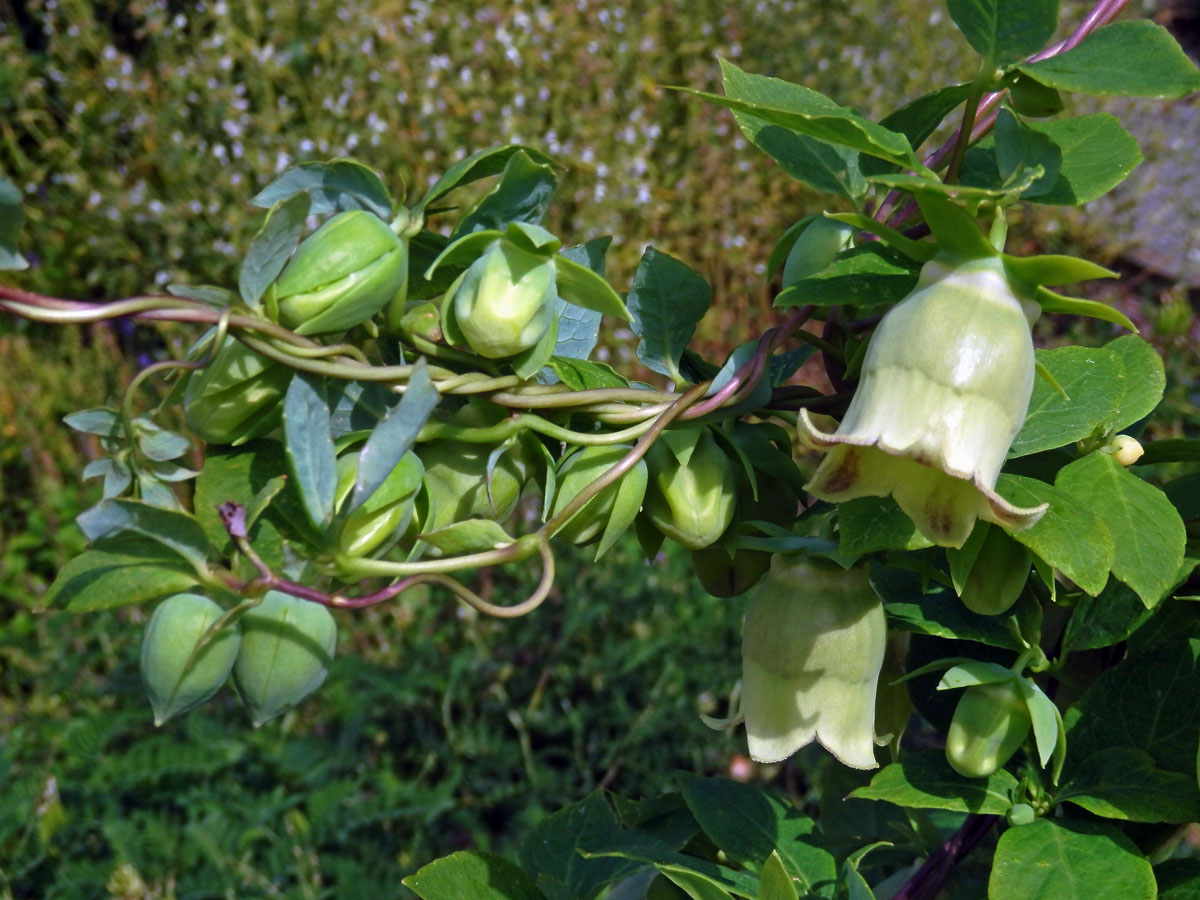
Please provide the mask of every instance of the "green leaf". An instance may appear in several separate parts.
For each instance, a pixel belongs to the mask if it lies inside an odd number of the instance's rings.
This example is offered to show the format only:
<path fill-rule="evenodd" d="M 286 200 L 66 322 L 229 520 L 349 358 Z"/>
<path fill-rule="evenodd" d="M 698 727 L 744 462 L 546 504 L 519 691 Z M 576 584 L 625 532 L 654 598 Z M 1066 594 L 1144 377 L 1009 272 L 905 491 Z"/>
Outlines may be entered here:
<path fill-rule="evenodd" d="M 1159 98 L 1179 98 L 1200 89 L 1200 72 L 1165 28 L 1148 20 L 1142 19 L 1112 23 L 1095 30 L 1072 50 L 1037 62 L 1020 64 L 1017 68 L 1041 84 L 1061 90 L 1088 94 Z"/>
<path fill-rule="evenodd" d="M 551 320 L 549 327 L 536 344 L 512 357 L 509 363 L 514 373 L 522 379 L 530 379 L 543 369 L 551 360 L 557 343 L 558 325 L 557 318 Z"/>
<path fill-rule="evenodd" d="M 948 587 L 932 582 L 924 586 L 920 574 L 874 563 L 870 572 L 871 584 L 884 602 L 890 628 L 947 638 L 959 638 L 1006 649 L 1019 650 L 1023 647 L 1010 616 L 985 616 L 968 611 Z"/>
<path fill-rule="evenodd" d="M 688 88 L 677 89 L 801 135 L 866 153 L 907 168 L 924 169 L 904 136 L 868 120 L 853 110 L 842 107 L 821 93 L 783 80 L 748 74 L 727 60 L 721 59 L 723 77 L 738 84 L 743 92 L 753 92 L 754 101 L 717 95 Z"/>
<path fill-rule="evenodd" d="M 1049 188 L 1029 197 L 1032 202 L 1055 205 L 1081 205 L 1106 193 L 1126 178 L 1142 159 L 1136 139 L 1123 128 L 1115 117 L 1104 113 L 1098 113 L 1046 122 L 1028 122 L 1025 127 L 1050 138 L 1060 148 L 1062 159 L 1057 179 Z"/>
<path fill-rule="evenodd" d="M 837 876 L 834 857 L 817 843 L 814 821 L 789 804 L 767 792 L 734 781 L 681 774 L 679 778 L 685 802 L 703 831 L 731 860 L 759 873 L 773 853 L 777 853 L 788 875 L 795 879 L 806 893 L 815 893 L 818 885 L 831 881 Z"/>
<path fill-rule="evenodd" d="M 1096 900 L 1102 896 L 1125 900 L 1155 900 L 1156 886 L 1151 866 L 1128 838 L 1111 826 L 1101 823 L 1042 818 L 1028 825 L 1010 828 L 1002 834 L 997 845 L 988 888 L 988 900 Z"/>
<path fill-rule="evenodd" d="M 377 382 L 345 381 L 338 379 L 327 381 L 326 401 L 330 409 L 332 435 L 335 440 L 355 431 L 370 431 L 396 404 L 399 398 Z"/>
<path fill-rule="evenodd" d="M 337 481 L 336 458 L 331 431 L 331 417 L 326 401 L 309 376 L 297 373 L 292 379 L 285 398 L 283 415 L 285 452 L 306 514 L 316 528 L 323 531 L 332 522 Z"/>
<path fill-rule="evenodd" d="M 1058 16 L 1058 0 L 948 0 L 947 4 L 951 17 L 968 42 L 990 66 L 1001 65 L 1031 54 L 1042 48 L 1056 28 Z"/>
<path fill-rule="evenodd" d="M 669 255 L 648 247 L 639 262 L 627 300 L 628 307 L 632 315 L 632 329 L 640 339 L 636 352 L 639 360 L 653 371 L 679 381 L 679 361 L 699 321 L 712 303 L 712 290 L 702 277 L 685 264 Z"/>
<path fill-rule="evenodd" d="M 975 218 L 959 205 L 941 196 L 923 192 L 917 192 L 915 198 L 923 217 L 941 248 L 959 259 L 972 259 L 998 256 L 998 252 L 980 228 Z"/>
<path fill-rule="evenodd" d="M 272 205 L 262 226 L 249 246 L 239 272 L 239 292 L 246 304 L 256 311 L 260 308 L 260 298 L 282 270 L 299 244 L 309 206 L 308 194 L 300 194 Z"/>
<path fill-rule="evenodd" d="M 918 148 L 931 136 L 947 115 L 963 103 L 970 92 L 970 83 L 964 83 L 945 87 L 924 95 L 904 105 L 881 120 L 880 125 L 905 135 L 912 147 Z M 861 167 L 864 174 L 874 175 L 897 170 L 872 156 L 861 159 Z"/>
<path fill-rule="evenodd" d="M 1001 178 L 1006 182 L 1030 169 L 1041 167 L 1041 176 L 1022 192 L 1022 197 L 1031 198 L 1050 189 L 1056 183 L 1062 160 L 1062 151 L 1055 142 L 1045 135 L 1026 127 L 1006 108 L 1001 108 L 995 127 L 995 148 L 997 165 Z"/>
<path fill-rule="evenodd" d="M 558 323 L 558 335 L 554 352 L 555 356 L 579 359 L 587 359 L 596 345 L 602 316 L 600 312 L 566 302 L 561 297 L 556 300 Z M 603 279 L 605 271 L 605 254 L 612 241 L 612 237 L 602 237 L 562 250 L 561 255 L 570 261 L 586 267 Z"/>
<path fill-rule="evenodd" d="M 552 164 L 534 162 L 524 150 L 518 150 L 509 157 L 500 178 L 491 191 L 483 196 L 459 222 L 451 235 L 452 239 L 480 230 L 505 230 L 510 223 L 517 221 L 541 224 L 557 186 L 557 179 Z"/>
<path fill-rule="evenodd" d="M 1062 650 L 1063 654 L 1073 651 L 1095 649 L 1114 645 L 1128 638 L 1150 617 L 1151 613 L 1132 590 L 1114 579 L 1110 579 L 1104 590 L 1095 597 L 1083 596 L 1074 606 L 1064 634 Z"/>
<path fill-rule="evenodd" d="M 62 567 L 42 600 L 48 606 L 65 606 L 69 612 L 91 612 L 139 603 L 186 590 L 196 585 L 197 579 L 193 567 L 177 553 L 161 543 L 143 536 L 127 534 L 101 540 Z"/>
<path fill-rule="evenodd" d="M 663 865 L 657 867 L 662 875 L 682 891 L 691 900 L 731 900 L 731 894 L 723 888 L 719 886 L 709 879 L 696 874 L 688 870 Z"/>
<path fill-rule="evenodd" d="M 437 182 L 430 187 L 414 211 L 421 214 L 429 205 L 457 188 L 481 179 L 501 173 L 507 164 L 510 157 L 518 152 L 523 152 L 532 161 L 536 163 L 554 165 L 554 160 L 537 149 L 514 144 L 491 148 L 474 153 L 451 166 Z"/>
<path fill-rule="evenodd" d="M 250 200 L 255 207 L 268 208 L 301 194 L 307 194 L 311 205 L 306 208 L 305 215 L 322 215 L 348 210 L 363 209 L 387 221 L 392 217 L 392 201 L 386 186 L 374 171 L 353 159 L 341 158 L 323 162 L 306 162 L 288 169 Z"/>
<path fill-rule="evenodd" d="M 1193 857 L 1169 859 L 1155 866 L 1154 870 L 1158 888 L 1158 900 L 1200 900 L 1200 860 Z"/>
<path fill-rule="evenodd" d="M 200 525 L 193 516 L 129 500 L 106 500 L 79 515 L 75 520 L 92 543 L 124 533 L 141 535 L 168 548 L 191 565 L 196 573 L 207 573 L 211 547 Z"/>
<path fill-rule="evenodd" d="M 1002 473 L 997 482 L 997 492 L 1017 506 L 1030 507 L 1048 502 L 1049 507 L 1038 523 L 1026 529 L 1010 532 L 1010 536 L 1027 547 L 1038 557 L 1068 577 L 1087 593 L 1095 597 L 1104 589 L 1115 556 L 1114 539 L 1100 514 L 1065 491 L 1035 479 Z"/>
<path fill-rule="evenodd" d="M 1200 791 L 1193 776 L 1157 768 L 1152 757 L 1143 751 L 1124 747 L 1110 747 L 1092 754 L 1072 770 L 1070 778 L 1055 795 L 1055 802 L 1069 801 L 1099 816 L 1138 822 L 1158 822 L 1181 823 L 1200 820 Z"/>
<path fill-rule="evenodd" d="M 787 871 L 777 850 L 768 857 L 761 870 L 758 896 L 759 900 L 800 900 L 795 883 Z"/>
<path fill-rule="evenodd" d="M 870 242 L 843 252 L 827 267 L 814 275 L 801 279 L 780 292 L 773 303 L 777 307 L 792 307 L 800 305 L 815 304 L 824 306 L 842 304 L 865 308 L 893 304 L 906 297 L 917 283 L 919 272 L 905 255 L 878 242 Z"/>
<path fill-rule="evenodd" d="M 618 294 L 604 278 L 589 268 L 574 261 L 566 255 L 560 254 L 554 257 L 556 277 L 556 288 L 560 299 L 574 305 L 629 322 L 632 317 Z"/>
<path fill-rule="evenodd" d="M 1191 522 L 1200 519 L 1200 473 L 1194 473 L 1167 483 L 1163 488 L 1165 494 L 1175 507 L 1185 522 Z M 1200 441 L 1197 447 L 1200 451 Z"/>
<path fill-rule="evenodd" d="M 1156 441 L 1146 444 L 1144 448 L 1145 452 L 1139 462 L 1144 465 L 1165 462 L 1193 462 L 1200 461 L 1200 440 L 1194 439 L 1166 439 Z"/>
<path fill-rule="evenodd" d="M 17 250 L 17 241 L 24 223 L 24 213 L 20 189 L 0 173 L 0 270 L 22 270 L 28 268 L 28 263 Z"/>
<path fill-rule="evenodd" d="M 1012 796 L 1017 787 L 1017 779 L 1006 770 L 1000 769 L 985 779 L 968 779 L 953 771 L 941 750 L 924 750 L 904 755 L 900 761 L 886 766 L 873 776 L 869 785 L 857 788 L 850 796 L 854 798 L 885 801 L 905 807 L 942 809 L 965 813 L 1004 815 L 1012 805 Z"/>
<path fill-rule="evenodd" d="M 457 522 L 434 531 L 419 535 L 419 539 L 428 543 L 447 555 L 458 555 L 485 552 L 511 545 L 514 540 L 499 523 L 488 519 L 473 518 Z"/>
<path fill-rule="evenodd" d="M 145 417 L 140 417 L 135 422 L 135 430 L 138 434 L 138 447 L 151 461 L 164 462 L 177 459 L 189 451 L 193 445 L 186 437 L 159 427 Z"/>
<path fill-rule="evenodd" d="M 1150 343 L 1135 335 L 1125 335 L 1106 344 L 1104 349 L 1118 353 L 1125 365 L 1126 387 L 1112 428 L 1120 430 L 1148 416 L 1158 405 L 1164 393 L 1166 382 L 1163 360 Z"/>
<path fill-rule="evenodd" d="M 636 863 L 615 858 L 585 858 L 575 849 L 584 841 L 597 838 L 602 841 L 620 833 L 620 825 L 601 791 L 595 791 L 579 802 L 572 804 L 545 818 L 527 834 L 520 844 L 519 857 L 522 866 L 531 876 L 549 875 L 566 888 L 569 898 L 591 898 L 603 886 L 618 880 L 638 868 Z"/>
<path fill-rule="evenodd" d="M 119 410 L 103 407 L 74 412 L 63 417 L 63 422 L 75 431 L 112 438 L 118 438 L 123 434 L 124 426 Z"/>
<path fill-rule="evenodd" d="M 515 864 L 502 857 L 475 851 L 458 851 L 446 857 L 436 860 L 403 879 L 402 884 L 424 900 L 518 900 L 545 900 L 544 896 L 529 876 Z"/>
<path fill-rule="evenodd" d="M 846 148 L 835 146 L 741 111 L 733 110 L 740 129 L 751 142 L 778 163 L 789 176 L 820 189 L 853 200 L 865 193 L 866 185 L 859 170 L 858 154 Z M 748 102 L 770 104 L 777 94 L 772 80 L 746 74 L 736 66 L 722 66 L 725 96 Z"/>
<path fill-rule="evenodd" d="M 1046 368 L 1067 394 L 1066 399 L 1044 378 L 1036 378 L 1025 420 L 1008 453 L 1009 458 L 1017 458 L 1066 445 L 1092 436 L 1094 432 L 1111 429 L 1128 386 L 1122 355 L 1112 349 L 1069 346 L 1036 352 L 1036 361 Z"/>
<path fill-rule="evenodd" d="M 887 174 L 869 177 L 868 181 L 912 193 L 917 196 L 934 196 L 974 206 L 983 201 L 1007 202 L 1019 195 L 1041 177 L 1041 170 L 1030 170 L 1010 183 L 1002 183 L 995 157 L 993 138 L 989 135 L 983 147 L 975 147 L 967 153 L 959 182 L 952 184 L 908 174 Z"/>
<path fill-rule="evenodd" d="M 581 359 L 555 356 L 548 362 L 548 367 L 557 375 L 561 382 L 573 391 L 577 391 L 604 388 L 629 388 L 629 383 L 609 365 Z"/>
<path fill-rule="evenodd" d="M 912 550 L 933 546 L 931 542 L 918 531 L 912 521 L 900 508 L 890 496 L 882 497 L 865 497 L 838 504 L 839 552 L 848 557 L 855 557 L 881 550 L 897 549 Z"/>
<path fill-rule="evenodd" d="M 1175 508 L 1161 491 L 1124 468 L 1108 453 L 1092 453 L 1062 468 L 1056 479 L 1056 487 L 1102 517 L 1114 540 L 1113 574 L 1137 593 L 1148 608 L 1153 608 L 1174 585 L 1177 572 L 1183 562 L 1186 538 L 1185 527 Z"/>
<path fill-rule="evenodd" d="M 424 358 L 420 358 L 415 366 L 402 399 L 373 429 L 360 453 L 355 485 L 346 512 L 352 512 L 366 502 L 391 474 L 402 458 L 414 445 L 418 434 L 439 402 L 440 396 L 430 379 Z"/>
<path fill-rule="evenodd" d="M 652 864 L 669 877 L 678 873 L 700 879 L 708 884 L 745 898 L 757 898 L 757 880 L 746 873 L 703 859 L 674 851 L 665 842 L 646 832 L 636 829 L 627 829 L 618 836 L 605 840 L 589 838 L 580 844 L 579 851 L 588 857 L 618 857 Z"/>
<path fill-rule="evenodd" d="M 1200 707 L 1194 699 L 1200 695 L 1200 667 L 1197 662 L 1198 642 L 1179 636 L 1179 628 L 1175 628 L 1150 650 L 1131 655 L 1109 670 L 1103 672 L 1071 710 L 1068 734 L 1069 771 L 1074 771 L 1080 762 L 1092 754 L 1111 747 L 1129 747 L 1147 752 L 1162 769 L 1194 775 L 1200 732 Z"/>
<path fill-rule="evenodd" d="M 1014 110 L 1021 115 L 1039 118 L 1049 117 L 1063 111 L 1064 105 L 1062 98 L 1058 91 L 1042 84 L 1025 75 L 1018 75 L 1010 86 L 1009 95 Z"/>

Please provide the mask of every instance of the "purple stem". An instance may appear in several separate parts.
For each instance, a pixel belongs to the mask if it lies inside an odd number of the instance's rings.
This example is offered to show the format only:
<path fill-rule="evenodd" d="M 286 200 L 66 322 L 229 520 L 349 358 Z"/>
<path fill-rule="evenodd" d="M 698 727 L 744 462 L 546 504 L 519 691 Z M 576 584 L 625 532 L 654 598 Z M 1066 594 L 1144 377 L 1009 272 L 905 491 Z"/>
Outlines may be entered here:
<path fill-rule="evenodd" d="M 940 890 L 949 873 L 960 860 L 970 853 L 987 834 L 998 817 L 991 815 L 970 814 L 956 833 L 931 855 L 921 867 L 892 898 L 892 900 L 931 900 Z"/>

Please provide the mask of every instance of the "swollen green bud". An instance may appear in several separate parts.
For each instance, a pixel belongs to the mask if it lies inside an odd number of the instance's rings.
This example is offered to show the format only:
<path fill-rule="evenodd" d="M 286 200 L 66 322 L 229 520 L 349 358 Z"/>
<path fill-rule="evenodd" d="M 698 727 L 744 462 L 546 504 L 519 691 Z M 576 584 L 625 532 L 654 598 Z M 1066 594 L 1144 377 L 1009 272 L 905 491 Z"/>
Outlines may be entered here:
<path fill-rule="evenodd" d="M 777 762 L 815 739 L 844 764 L 861 769 L 876 767 L 873 745 L 877 684 L 885 654 L 887 626 L 883 607 L 862 570 L 840 571 L 778 556 L 753 596 L 744 624 L 742 703 L 751 756 L 759 762 Z"/>
<path fill-rule="evenodd" d="M 189 376 L 183 400 L 184 413 L 189 426 L 198 437 L 208 443 L 238 445 L 269 432 L 278 425 L 282 414 L 281 400 L 292 377 L 292 370 L 258 355 L 237 340 L 227 339 L 212 362 L 204 369 L 194 372 Z"/>
<path fill-rule="evenodd" d="M 536 345 L 549 328 L 555 314 L 556 272 L 553 257 L 528 251 L 505 239 L 498 239 L 464 272 L 450 301 L 458 328 L 473 351 L 486 358 L 501 358 L 513 356 Z"/>
<path fill-rule="evenodd" d="M 483 518 L 502 522 L 509 518 L 515 510 L 522 488 L 530 476 L 529 466 L 519 448 L 509 448 L 496 460 L 489 482 L 488 467 L 489 458 L 495 449 L 493 445 L 443 440 L 419 444 L 417 450 L 425 467 L 425 486 L 431 511 L 431 521 L 422 523 L 422 534 L 471 518 Z"/>
<path fill-rule="evenodd" d="M 572 518 L 554 534 L 558 538 L 581 546 L 599 539 L 603 533 L 607 541 L 614 540 L 631 525 L 641 506 L 647 483 L 647 468 L 644 460 L 640 460 L 633 468 L 586 503 Z M 631 449 L 625 445 L 586 446 L 566 458 L 559 466 L 552 516 L 558 514 L 580 492 L 621 460 Z"/>
<path fill-rule="evenodd" d="M 798 236 L 785 262 L 782 277 L 782 287 L 787 287 L 802 279 L 815 274 L 830 265 L 839 253 L 848 247 L 854 232 L 853 227 L 831 219 L 817 217 Z"/>
<path fill-rule="evenodd" d="M 256 727 L 294 707 L 319 687 L 326 677 L 336 646 L 336 623 L 325 606 L 276 591 L 268 591 L 260 604 L 244 613 L 240 620 L 243 638 L 234 666 L 235 683 Z"/>
<path fill-rule="evenodd" d="M 277 310 L 278 322 L 300 334 L 317 334 L 348 329 L 369 319 L 407 288 L 408 252 L 406 244 L 384 221 L 364 209 L 341 212 L 328 220 L 302 243 L 263 299 L 268 310 Z"/>
<path fill-rule="evenodd" d="M 356 509 L 346 517 L 338 534 L 337 542 L 341 551 L 350 556 L 361 557 L 368 555 L 389 538 L 404 532 L 413 517 L 414 501 L 421 487 L 424 471 L 421 460 L 410 450 L 401 459 L 381 485 Z M 359 463 L 359 454 L 355 450 L 339 457 L 337 462 L 338 482 L 335 495 L 338 507 L 347 501 L 355 485 Z"/>
<path fill-rule="evenodd" d="M 652 445 L 645 458 L 651 475 L 645 499 L 644 511 L 652 524 L 666 536 L 692 550 L 698 550 L 713 544 L 733 521 L 736 505 L 736 480 L 732 464 L 706 427 L 666 432 Z"/>
<path fill-rule="evenodd" d="M 987 777 L 1002 767 L 1022 744 L 1031 727 L 1031 718 L 1026 702 L 1014 679 L 1001 682 L 975 685 L 966 689 L 956 708 L 946 739 L 946 757 L 952 768 L 961 775 L 971 778 Z"/>
<path fill-rule="evenodd" d="M 155 610 L 145 630 L 141 650 L 141 677 L 158 725 L 207 701 L 226 681 L 239 651 L 241 636 L 237 625 L 226 626 L 214 634 L 209 642 L 196 654 L 196 648 L 208 630 L 223 614 L 224 610 L 212 600 L 196 594 L 183 593 L 167 598 Z"/>
<path fill-rule="evenodd" d="M 989 525 L 981 547 L 971 567 L 960 596 L 965 606 L 973 612 L 985 615 L 999 615 L 1008 611 L 1018 598 L 1027 581 L 1032 563 L 1032 556 L 1028 548 L 1011 538 L 1001 529 Z"/>

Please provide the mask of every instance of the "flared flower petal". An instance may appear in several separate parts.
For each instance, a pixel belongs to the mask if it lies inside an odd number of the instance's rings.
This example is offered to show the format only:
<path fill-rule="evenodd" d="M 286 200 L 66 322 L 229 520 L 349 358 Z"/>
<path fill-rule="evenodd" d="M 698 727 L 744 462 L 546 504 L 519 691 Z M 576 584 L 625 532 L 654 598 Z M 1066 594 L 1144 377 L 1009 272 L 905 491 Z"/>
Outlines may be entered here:
<path fill-rule="evenodd" d="M 748 610 L 744 627 L 741 708 L 745 720 L 750 756 L 760 762 L 777 762 L 816 740 L 844 764 L 858 768 L 875 768 L 874 725 L 877 682 L 886 647 L 886 622 L 882 604 L 872 590 L 863 571 L 828 570 L 776 557 L 770 572 L 758 588 Z"/>
<path fill-rule="evenodd" d="M 799 439 L 810 448 L 830 450 L 806 488 L 815 496 L 835 503 L 865 496 L 892 496 L 925 536 L 941 546 L 962 546 L 978 517 L 1012 530 L 1032 526 L 1047 507 L 1017 508 L 994 492 L 996 481 L 1008 450 L 1026 415 L 1034 376 L 1034 357 L 1029 325 L 1019 300 L 1013 294 L 999 259 L 982 259 L 951 266 L 935 261 L 926 264 L 915 291 L 885 316 L 872 338 L 864 361 L 862 381 L 842 422 L 833 435 L 820 431 L 803 411 L 799 423 Z"/>

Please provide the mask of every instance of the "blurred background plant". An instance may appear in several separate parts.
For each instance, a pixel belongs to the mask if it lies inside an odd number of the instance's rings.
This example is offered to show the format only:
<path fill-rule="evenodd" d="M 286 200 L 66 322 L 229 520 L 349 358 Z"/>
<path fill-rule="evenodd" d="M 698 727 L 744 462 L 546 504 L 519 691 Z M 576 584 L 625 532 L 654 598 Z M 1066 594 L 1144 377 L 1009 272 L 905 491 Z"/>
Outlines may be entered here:
<path fill-rule="evenodd" d="M 805 83 L 874 117 L 954 77 L 963 46 L 940 6 L 917 0 L 871 0 L 835 5 L 799 0 L 717 0 L 500 2 L 320 0 L 301 4 L 167 0 L 12 0 L 0 10 L 0 166 L 25 192 L 28 218 L 23 246 L 34 265 L 16 284 L 59 296 L 110 300 L 178 282 L 234 284 L 238 258 L 260 221 L 247 199 L 291 163 L 352 154 L 413 194 L 468 151 L 514 140 L 543 148 L 566 166 L 549 226 L 569 242 L 612 233 L 609 279 L 622 290 L 648 242 L 686 261 L 709 278 L 719 299 L 700 329 L 701 346 L 716 357 L 772 322 L 764 264 L 779 233 L 826 202 L 788 178 L 744 140 L 727 112 L 664 89 L 665 84 L 719 90 L 716 55 L 752 71 Z M 183 343 L 186 332 L 127 326 L 56 330 L 0 319 L 0 755 L 0 897 L 329 896 L 338 884 L 395 884 L 396 874 L 464 845 L 506 849 L 536 817 L 605 783 L 631 795 L 656 793 L 673 767 L 708 773 L 742 766 L 738 742 L 703 733 L 695 714 L 724 708 L 709 692 L 725 690 L 736 676 L 740 603 L 717 603 L 696 587 L 685 558 L 668 557 L 652 574 L 628 545 L 596 567 L 577 562 L 560 579 L 566 596 L 528 622 L 473 621 L 441 597 L 343 618 L 342 654 L 324 691 L 283 723 L 251 733 L 229 697 L 155 733 L 135 678 L 141 611 L 77 617 L 37 612 L 39 594 L 84 539 L 69 522 L 99 491 L 78 477 L 93 448 L 60 424 L 63 414 L 109 401 L 150 356 Z M 1083 215 L 1034 208 L 1012 226 L 1013 246 L 1124 259 L 1129 280 L 1109 293 L 1167 356 L 1173 378 L 1158 429 L 1195 436 L 1200 399 L 1194 350 L 1200 331 L 1192 314 L 1199 242 L 1196 204 L 1200 109 L 1192 98 L 1132 120 L 1152 165 Z M 1185 5 L 1134 0 L 1129 13 L 1187 25 Z M 604 346 L 617 363 L 632 360 L 618 330 Z M 1064 0 L 1064 24 L 1087 6 Z"/>

